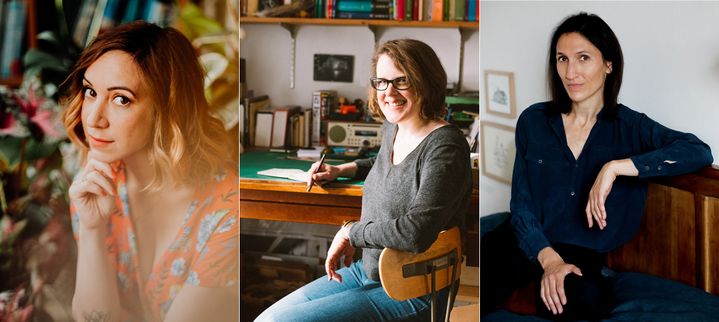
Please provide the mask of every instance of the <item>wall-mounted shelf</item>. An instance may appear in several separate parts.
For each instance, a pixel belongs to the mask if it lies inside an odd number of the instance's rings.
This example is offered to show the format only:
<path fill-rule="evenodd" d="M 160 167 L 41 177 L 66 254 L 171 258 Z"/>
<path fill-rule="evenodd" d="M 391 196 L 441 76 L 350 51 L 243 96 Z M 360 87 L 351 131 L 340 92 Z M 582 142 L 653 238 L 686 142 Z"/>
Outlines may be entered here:
<path fill-rule="evenodd" d="M 283 17 L 277 18 L 255 17 L 245 16 L 240 18 L 240 23 L 255 24 L 281 24 L 304 25 L 324 25 L 347 26 L 373 26 L 396 27 L 415 27 L 438 28 L 450 28 L 473 29 L 479 29 L 479 21 L 470 22 L 462 21 L 404 21 L 388 20 L 354 19 L 330 19 L 308 18 L 287 18 Z"/>

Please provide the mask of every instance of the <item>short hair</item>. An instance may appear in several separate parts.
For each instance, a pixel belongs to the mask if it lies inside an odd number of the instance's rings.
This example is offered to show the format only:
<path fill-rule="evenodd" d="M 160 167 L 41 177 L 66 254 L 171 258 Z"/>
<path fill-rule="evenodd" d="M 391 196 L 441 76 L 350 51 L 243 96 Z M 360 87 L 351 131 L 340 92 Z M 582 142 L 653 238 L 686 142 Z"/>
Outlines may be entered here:
<path fill-rule="evenodd" d="M 551 97 L 550 110 L 555 112 L 566 113 L 571 110 L 571 101 L 564 87 L 560 76 L 557 71 L 556 48 L 559 38 L 563 35 L 575 32 L 580 34 L 595 46 L 601 53 L 604 60 L 612 63 L 612 71 L 606 76 L 603 95 L 605 111 L 614 116 L 617 108 L 617 100 L 622 81 L 623 69 L 623 56 L 621 47 L 616 36 L 610 27 L 597 15 L 581 12 L 565 19 L 555 30 L 550 43 L 547 74 Z"/>
<path fill-rule="evenodd" d="M 391 58 L 397 68 L 405 74 L 410 85 L 409 90 L 417 97 L 415 102 L 420 108 L 420 118 L 427 120 L 441 119 L 445 113 L 445 95 L 447 84 L 447 76 L 438 57 L 431 47 L 421 41 L 410 39 L 398 39 L 385 42 L 376 49 L 372 58 L 370 76 L 376 77 L 377 62 L 381 55 L 386 55 Z M 371 112 L 379 115 L 384 118 L 378 103 L 375 89 L 369 86 L 368 105 Z"/>
<path fill-rule="evenodd" d="M 161 27 L 141 20 L 116 27 L 100 34 L 81 54 L 70 73 L 61 86 L 63 90 L 62 104 L 65 108 L 63 115 L 65 127 L 72 142 L 78 147 L 82 162 L 85 162 L 89 148 L 82 128 L 81 111 L 84 98 L 82 82 L 87 69 L 104 54 L 110 51 L 119 50 L 130 55 L 141 71 L 141 84 L 148 89 L 154 123 L 152 131 L 149 164 L 153 169 L 154 177 L 146 189 L 157 190 L 169 184 L 192 183 L 196 185 L 207 181 L 214 175 L 230 167 L 232 157 L 227 146 L 228 136 L 221 122 L 210 114 L 209 105 L 204 95 L 204 72 L 194 48 L 187 38 L 176 29 Z"/>

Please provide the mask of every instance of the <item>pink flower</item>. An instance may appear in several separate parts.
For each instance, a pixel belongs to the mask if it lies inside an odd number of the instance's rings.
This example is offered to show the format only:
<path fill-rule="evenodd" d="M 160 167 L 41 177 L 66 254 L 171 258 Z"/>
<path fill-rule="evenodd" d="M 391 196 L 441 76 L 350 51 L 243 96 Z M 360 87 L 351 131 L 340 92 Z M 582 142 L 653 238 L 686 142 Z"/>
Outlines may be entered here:
<path fill-rule="evenodd" d="M 31 85 L 27 90 L 27 100 L 25 100 L 19 95 L 14 95 L 16 102 L 22 111 L 32 123 L 34 123 L 42 130 L 43 134 L 55 139 L 61 138 L 63 134 L 58 128 L 53 121 L 57 119 L 58 115 L 50 108 L 48 108 L 49 100 L 41 95 L 37 95 L 35 88 Z"/>
<path fill-rule="evenodd" d="M 29 135 L 29 131 L 19 122 L 11 112 L 3 109 L 0 113 L 0 135 L 6 135 L 23 138 Z"/>

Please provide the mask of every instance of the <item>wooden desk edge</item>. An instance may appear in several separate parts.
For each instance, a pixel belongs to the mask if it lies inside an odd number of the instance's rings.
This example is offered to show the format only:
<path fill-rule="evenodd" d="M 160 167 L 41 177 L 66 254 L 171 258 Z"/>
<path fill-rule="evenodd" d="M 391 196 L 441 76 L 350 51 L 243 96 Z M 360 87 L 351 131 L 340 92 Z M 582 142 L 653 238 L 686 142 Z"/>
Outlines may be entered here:
<path fill-rule="evenodd" d="M 335 183 L 331 183 L 324 186 L 314 186 L 310 192 L 306 192 L 307 187 L 305 183 L 301 182 L 284 181 L 240 178 L 240 189 L 277 191 L 290 192 L 295 192 L 315 194 L 327 194 L 338 195 L 355 196 L 362 197 L 362 186 L 358 185 Z"/>

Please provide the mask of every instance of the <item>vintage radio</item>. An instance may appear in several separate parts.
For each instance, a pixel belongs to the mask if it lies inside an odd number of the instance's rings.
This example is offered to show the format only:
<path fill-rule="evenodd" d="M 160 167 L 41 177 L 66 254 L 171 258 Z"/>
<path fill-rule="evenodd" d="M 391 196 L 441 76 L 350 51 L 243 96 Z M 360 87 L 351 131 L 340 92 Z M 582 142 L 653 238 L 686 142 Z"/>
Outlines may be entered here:
<path fill-rule="evenodd" d="M 327 141 L 328 145 L 333 146 L 362 147 L 377 147 L 381 144 L 382 136 L 382 124 L 378 123 L 365 123 L 355 122 L 335 121 L 329 120 L 327 126 Z"/>

